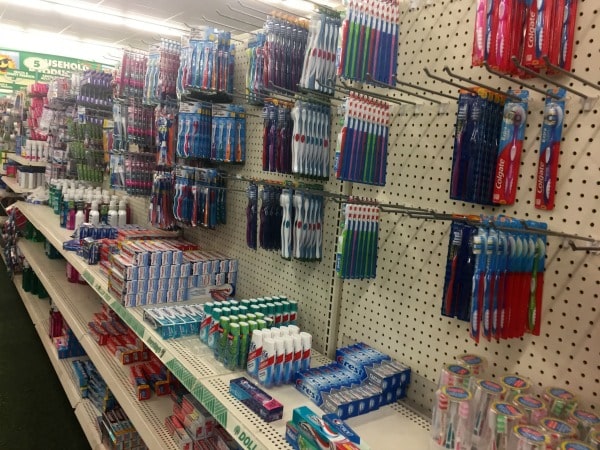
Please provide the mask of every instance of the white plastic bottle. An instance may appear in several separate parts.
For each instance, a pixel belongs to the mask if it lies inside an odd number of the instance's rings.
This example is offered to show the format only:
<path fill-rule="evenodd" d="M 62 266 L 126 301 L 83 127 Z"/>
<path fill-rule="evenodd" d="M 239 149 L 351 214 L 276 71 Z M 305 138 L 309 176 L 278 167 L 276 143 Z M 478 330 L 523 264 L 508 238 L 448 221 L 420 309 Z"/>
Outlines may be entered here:
<path fill-rule="evenodd" d="M 85 214 L 83 208 L 83 203 L 81 202 L 77 202 L 77 206 L 76 207 L 77 211 L 75 215 L 75 229 L 78 229 L 85 221 Z"/>
<path fill-rule="evenodd" d="M 267 388 L 271 388 L 273 386 L 274 378 L 274 368 L 276 355 L 275 344 L 275 340 L 271 338 L 264 338 L 258 374 L 258 379 L 261 385 Z"/>
<path fill-rule="evenodd" d="M 118 214 L 115 200 L 111 200 L 109 206 L 107 218 L 107 222 L 109 226 L 114 227 L 118 226 Z"/>
<path fill-rule="evenodd" d="M 89 222 L 94 226 L 98 226 L 100 221 L 100 215 L 98 209 L 98 201 L 94 199 L 91 203 L 91 209 L 89 215 Z"/>
<path fill-rule="evenodd" d="M 125 200 L 122 199 L 119 203 L 118 214 L 117 226 L 122 227 L 124 227 L 127 223 L 127 215 L 126 208 L 127 208 Z"/>

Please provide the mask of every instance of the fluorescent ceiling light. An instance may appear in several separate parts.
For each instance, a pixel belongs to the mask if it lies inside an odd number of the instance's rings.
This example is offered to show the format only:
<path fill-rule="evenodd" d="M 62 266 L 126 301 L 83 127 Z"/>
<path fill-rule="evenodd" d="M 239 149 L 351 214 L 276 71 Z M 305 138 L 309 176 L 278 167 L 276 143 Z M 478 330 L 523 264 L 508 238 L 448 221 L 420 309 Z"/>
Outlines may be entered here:
<path fill-rule="evenodd" d="M 177 37 L 182 35 L 187 32 L 187 28 L 182 24 L 170 23 L 150 17 L 129 15 L 120 11 L 78 1 L 60 0 L 0 0 L 0 3 L 7 3 L 21 7 L 26 7 L 42 11 L 54 12 L 58 14 L 70 17 L 74 17 L 80 20 L 91 21 L 116 26 L 125 27 L 154 34 Z"/>

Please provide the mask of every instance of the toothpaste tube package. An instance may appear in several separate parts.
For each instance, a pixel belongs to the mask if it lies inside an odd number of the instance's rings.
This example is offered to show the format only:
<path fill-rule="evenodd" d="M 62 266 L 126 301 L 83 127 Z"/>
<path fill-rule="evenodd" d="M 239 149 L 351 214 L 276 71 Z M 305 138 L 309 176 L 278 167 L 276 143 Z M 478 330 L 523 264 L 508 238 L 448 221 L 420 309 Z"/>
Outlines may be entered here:
<path fill-rule="evenodd" d="M 230 381 L 230 393 L 267 422 L 271 422 L 283 418 L 283 405 L 278 401 L 252 383 L 244 377 L 240 377 Z"/>
<path fill-rule="evenodd" d="M 517 97 L 521 99 L 519 102 L 508 99 L 505 103 L 499 143 L 493 194 L 493 202 L 497 204 L 512 204 L 515 202 L 520 164 L 526 127 L 526 120 L 528 109 L 528 91 L 523 90 L 521 91 L 509 91 L 509 94 Z"/>

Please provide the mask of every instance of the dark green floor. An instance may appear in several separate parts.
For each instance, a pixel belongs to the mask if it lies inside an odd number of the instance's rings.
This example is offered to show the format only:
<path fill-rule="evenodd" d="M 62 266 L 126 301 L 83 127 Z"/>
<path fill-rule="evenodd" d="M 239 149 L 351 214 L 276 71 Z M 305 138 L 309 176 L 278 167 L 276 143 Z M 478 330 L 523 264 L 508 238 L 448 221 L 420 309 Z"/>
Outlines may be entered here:
<path fill-rule="evenodd" d="M 11 280 L 8 276 L 3 262 L 0 258 L 0 450 L 82 450 L 90 448 L 72 408 L 43 347 L 30 318 Z"/>

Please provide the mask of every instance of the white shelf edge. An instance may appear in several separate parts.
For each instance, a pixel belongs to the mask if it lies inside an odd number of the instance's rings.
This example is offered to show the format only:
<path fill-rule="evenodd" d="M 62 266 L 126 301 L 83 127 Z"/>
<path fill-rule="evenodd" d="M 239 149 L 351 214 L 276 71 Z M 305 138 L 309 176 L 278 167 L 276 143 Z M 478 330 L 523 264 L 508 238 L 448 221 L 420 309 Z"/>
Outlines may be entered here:
<path fill-rule="evenodd" d="M 8 153 L 7 158 L 12 160 L 20 164 L 20 165 L 34 167 L 46 167 L 47 163 L 46 161 L 33 161 L 21 156 L 16 154 L 17 153 Z"/>
<path fill-rule="evenodd" d="M 82 426 L 85 435 L 88 440 L 91 449 L 98 450 L 107 450 L 103 443 L 101 441 L 101 436 L 99 427 L 96 419 L 99 413 L 93 404 L 89 400 L 85 399 L 75 408 L 74 412 L 79 421 Z"/>
<path fill-rule="evenodd" d="M 89 357 L 146 444 L 151 450 L 176 449 L 175 443 L 166 433 L 166 429 L 162 425 L 164 418 L 172 412 L 172 401 L 168 398 L 155 398 L 142 402 L 138 401 L 133 387 L 128 383 L 122 383 L 129 378 L 129 368 L 120 364 L 117 359 L 93 340 L 87 332 L 87 322 L 92 319 L 92 313 L 99 311 L 100 301 L 89 286 L 74 284 L 68 282 L 64 273 L 64 261 L 46 259 L 42 244 L 21 240 L 17 244 L 39 278 L 57 307 L 71 328 Z M 84 313 L 89 316 L 87 320 L 77 317 L 76 313 Z M 164 428 L 158 430 L 152 423 L 153 419 Z M 77 311 L 74 311 L 69 303 L 77 304 Z M 164 436 L 160 437 L 156 431 L 164 431 Z"/>
<path fill-rule="evenodd" d="M 4 183 L 14 192 L 18 194 L 23 194 L 31 192 L 31 190 L 29 189 L 22 188 L 14 177 L 4 176 L 0 177 Z"/>
<path fill-rule="evenodd" d="M 293 408 L 304 405 L 318 412 L 321 410 L 292 386 L 282 386 L 269 391 L 284 404 L 284 420 L 267 424 L 252 413 L 248 416 L 248 410 L 236 401 L 227 398 L 230 379 L 245 375 L 245 371 L 230 372 L 208 376 L 196 376 L 193 368 L 188 368 L 174 345 L 169 341 L 164 341 L 135 314 L 136 308 L 125 308 L 108 292 L 106 279 L 95 266 L 89 266 L 72 252 L 67 252 L 62 249 L 62 241 L 67 239 L 69 232 L 58 228 L 58 219 L 49 208 L 20 202 L 17 206 L 26 205 L 21 210 L 78 271 L 83 274 L 96 293 L 132 327 L 136 333 L 163 362 L 192 394 L 202 403 L 241 445 L 246 445 L 238 437 L 242 432 L 256 445 L 255 450 L 269 450 L 275 445 L 279 448 L 291 448 L 284 440 L 285 422 L 290 419 Z M 428 448 L 428 432 L 413 418 L 413 414 L 405 414 L 387 405 L 377 411 L 348 420 L 359 434 L 367 433 L 373 440 L 364 439 L 375 448 L 384 448 L 377 445 L 381 430 L 377 428 L 376 417 L 393 421 L 400 421 L 408 428 L 417 446 L 412 448 Z M 406 439 L 406 435 L 392 435 L 392 439 Z M 174 361 L 180 370 L 179 374 L 171 368 Z M 276 443 L 270 439 L 273 435 L 277 436 Z M 35 217 L 35 210 L 44 212 Z M 223 391 L 223 385 L 227 386 L 226 392 Z"/>

